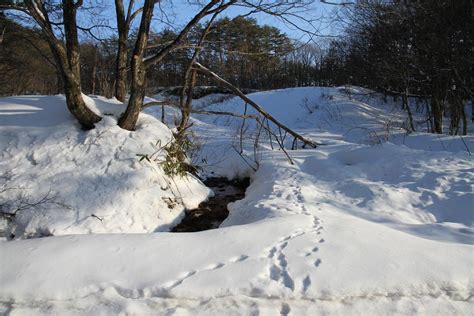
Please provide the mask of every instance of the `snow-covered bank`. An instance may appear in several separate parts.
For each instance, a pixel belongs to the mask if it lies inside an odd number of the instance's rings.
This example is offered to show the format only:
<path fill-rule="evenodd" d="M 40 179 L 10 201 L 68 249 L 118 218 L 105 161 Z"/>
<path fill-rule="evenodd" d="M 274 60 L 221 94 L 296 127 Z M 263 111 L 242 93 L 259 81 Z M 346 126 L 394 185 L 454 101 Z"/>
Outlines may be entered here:
<path fill-rule="evenodd" d="M 273 314 L 288 306 L 292 310 L 329 312 L 374 313 L 392 311 L 408 313 L 418 312 L 467 313 L 470 309 L 473 283 L 471 270 L 472 246 L 442 243 L 421 239 L 338 212 L 331 208 L 326 211 L 317 211 L 316 205 L 307 209 L 308 214 L 317 214 L 318 218 L 311 215 L 297 214 L 260 221 L 251 225 L 237 226 L 191 234 L 110 235 L 69 236 L 9 242 L 1 247 L 2 258 L 11 258 L 3 264 L 3 270 L 13 274 L 0 274 L 2 283 L 1 298 L 5 308 L 11 307 L 25 312 L 66 311 L 84 314 L 126 312 L 140 314 L 167 311 L 171 314 L 186 311 L 190 313 L 212 311 L 243 313 L 250 310 Z M 424 303 L 436 304 L 427 307 Z"/>
<path fill-rule="evenodd" d="M 155 143 L 166 144 L 171 138 L 171 131 L 153 116 L 142 115 L 136 131 L 130 132 L 120 129 L 115 118 L 124 110 L 123 104 L 102 98 L 86 98 L 87 103 L 98 112 L 106 114 L 92 131 L 82 131 L 67 109 L 63 96 L 20 96 L 0 99 L 0 148 L 1 152 L 0 171 L 3 188 L 15 188 L 1 193 L 2 201 L 11 201 L 12 209 L 22 198 L 32 204 L 46 196 L 53 197 L 50 202 L 17 213 L 13 234 L 18 237 L 27 236 L 56 235 L 90 233 L 146 232 L 165 231 L 181 217 L 185 206 L 195 207 L 208 196 L 209 190 L 197 180 L 190 177 L 187 181 L 177 179 L 173 181 L 166 176 L 158 165 L 138 161 L 136 154 L 150 154 L 156 151 Z M 174 198 L 180 193 L 184 203 L 175 203 L 174 208 L 168 208 L 166 197 Z"/>
<path fill-rule="evenodd" d="M 295 164 L 291 165 L 281 151 L 271 151 L 268 143 L 262 143 L 259 169 L 254 173 L 245 198 L 230 205 L 230 215 L 220 229 L 194 233 L 114 234 L 61 236 L 0 243 L 0 312 L 78 314 L 176 314 L 180 315 L 213 314 L 302 314 L 371 315 L 392 314 L 469 315 L 474 307 L 474 243 L 473 202 L 474 162 L 459 138 L 418 133 L 408 136 L 397 128 L 389 129 L 388 143 L 378 144 L 386 135 L 386 121 L 401 123 L 406 117 L 392 104 L 383 104 L 376 98 L 357 100 L 331 88 L 298 88 L 256 93 L 251 96 L 279 119 L 301 132 L 326 144 L 316 149 L 290 151 Z M 205 142 L 200 156 L 209 162 L 209 172 L 231 175 L 249 173 L 248 167 L 231 147 L 239 121 L 196 115 L 192 130 Z M 233 98 L 222 103 L 210 105 L 210 109 L 240 111 L 244 104 Z M 142 118 L 162 127 L 152 116 L 161 117 L 161 108 L 148 108 Z M 468 135 L 463 141 L 473 149 L 474 137 Z M 252 140 L 247 140 L 247 154 L 252 151 Z M 129 161 L 136 161 L 134 148 Z M 314 105 L 310 114 L 305 103 Z M 169 110 L 167 116 L 169 122 L 174 112 Z"/>

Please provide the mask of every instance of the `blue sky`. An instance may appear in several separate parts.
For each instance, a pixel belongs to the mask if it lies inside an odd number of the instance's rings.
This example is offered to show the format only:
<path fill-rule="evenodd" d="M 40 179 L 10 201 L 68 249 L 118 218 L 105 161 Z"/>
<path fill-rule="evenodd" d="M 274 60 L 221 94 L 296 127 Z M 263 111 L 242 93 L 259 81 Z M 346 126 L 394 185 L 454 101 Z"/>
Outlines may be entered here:
<path fill-rule="evenodd" d="M 316 20 L 310 24 L 305 22 L 301 19 L 288 17 L 290 19 L 290 23 L 285 22 L 268 14 L 262 13 L 253 14 L 252 17 L 257 19 L 258 23 L 271 25 L 277 27 L 293 38 L 307 38 L 305 32 L 290 24 L 292 23 L 298 25 L 298 27 L 313 33 L 319 33 L 322 35 L 332 35 L 337 34 L 337 30 L 328 22 L 335 7 L 330 5 L 322 4 L 318 0 L 304 8 L 294 12 L 307 20 Z M 175 22 L 182 25 L 191 19 L 199 8 L 197 5 L 189 5 L 187 1 L 164 1 L 163 6 L 166 12 L 170 13 Z M 248 13 L 249 9 L 238 6 L 232 6 L 223 13 L 224 16 L 232 17 Z"/>
<path fill-rule="evenodd" d="M 335 23 L 329 23 L 333 14 L 333 10 L 338 8 L 332 5 L 323 4 L 318 0 L 316 0 L 303 9 L 295 11 L 297 15 L 302 17 L 307 20 L 314 20 L 311 24 L 300 19 L 289 17 L 290 23 L 285 22 L 277 18 L 264 13 L 257 13 L 250 16 L 256 19 L 259 24 L 266 24 L 274 26 L 286 33 L 289 37 L 303 41 L 308 41 L 311 37 L 306 31 L 324 36 L 332 36 L 338 34 L 338 29 Z M 205 1 L 188 0 L 163 0 L 160 4 L 162 10 L 157 9 L 155 13 L 155 20 L 152 26 L 153 31 L 158 31 L 164 28 L 175 28 L 178 30 L 189 21 L 202 6 Z M 102 4 L 106 7 L 100 14 L 111 26 L 115 27 L 115 14 L 112 0 L 93 1 Z M 243 8 L 239 6 L 233 6 L 222 13 L 222 16 L 234 17 L 248 12 L 248 8 Z M 321 39 L 320 35 L 312 37 L 316 41 Z M 285 0 L 273 0 L 268 2 L 272 3 Z M 136 1 L 138 7 L 142 1 Z M 291 25 L 291 22 L 299 26 L 297 27 Z M 129 1 L 125 1 L 127 5 Z"/>

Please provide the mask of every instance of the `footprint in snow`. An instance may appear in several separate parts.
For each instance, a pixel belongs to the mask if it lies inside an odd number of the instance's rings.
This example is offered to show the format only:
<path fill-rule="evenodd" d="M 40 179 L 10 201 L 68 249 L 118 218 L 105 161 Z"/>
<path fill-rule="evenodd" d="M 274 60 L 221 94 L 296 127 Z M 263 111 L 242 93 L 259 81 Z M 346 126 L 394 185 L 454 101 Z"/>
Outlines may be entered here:
<path fill-rule="evenodd" d="M 269 258 L 273 258 L 277 250 L 277 249 L 276 247 L 272 247 L 269 252 L 269 253 L 267 257 Z"/>
<path fill-rule="evenodd" d="M 237 263 L 235 262 L 240 262 L 244 261 L 250 257 L 246 255 L 240 255 L 240 256 L 230 259 L 230 262 Z"/>
<path fill-rule="evenodd" d="M 283 303 L 280 311 L 280 315 L 288 315 L 290 313 L 291 309 L 288 303 Z"/>
<path fill-rule="evenodd" d="M 212 265 L 211 265 L 207 268 L 203 270 L 215 270 L 223 267 L 226 265 L 223 263 L 217 263 Z"/>
<path fill-rule="evenodd" d="M 173 283 L 170 283 L 172 284 L 168 286 L 168 290 L 170 290 L 176 287 L 184 282 L 184 281 L 197 273 L 197 271 L 189 271 L 191 272 L 187 272 L 182 275 L 179 280 L 173 281 Z"/>
<path fill-rule="evenodd" d="M 303 280 L 302 286 L 303 285 L 302 290 L 303 294 L 304 292 L 305 294 L 311 285 L 311 279 L 309 275 L 307 275 Z"/>

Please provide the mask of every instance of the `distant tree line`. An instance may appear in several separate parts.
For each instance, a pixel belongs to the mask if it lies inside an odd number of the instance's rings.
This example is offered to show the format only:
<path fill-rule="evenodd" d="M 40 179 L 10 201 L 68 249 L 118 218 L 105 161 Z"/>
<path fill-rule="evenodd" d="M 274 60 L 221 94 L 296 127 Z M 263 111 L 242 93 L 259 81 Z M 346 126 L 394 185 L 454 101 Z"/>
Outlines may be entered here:
<path fill-rule="evenodd" d="M 443 118 L 449 118 L 449 133 L 454 134 L 467 134 L 467 119 L 464 105 L 466 101 L 473 102 L 474 80 L 474 9 L 472 0 L 432 0 L 428 1 L 414 0 L 359 0 L 356 5 L 347 7 L 348 24 L 343 38 L 332 42 L 326 57 L 331 63 L 332 77 L 329 83 L 338 85 L 347 83 L 370 88 L 401 99 L 405 108 L 410 111 L 407 105 L 410 96 L 427 102 L 426 109 L 432 133 L 443 133 Z"/>
<path fill-rule="evenodd" d="M 255 19 L 240 17 L 232 19 L 225 17 L 215 22 L 206 38 L 199 58 L 200 62 L 207 65 L 234 84 L 244 89 L 270 89 L 297 86 L 322 85 L 329 81 L 322 79 L 324 50 L 318 45 L 297 43 L 276 28 L 266 25 L 259 25 Z M 4 95 L 29 93 L 50 94 L 63 92 L 62 83 L 47 44 L 37 31 L 25 27 L 0 15 L 0 29 L 6 29 L 0 56 L 0 70 L 10 71 L 10 76 L 1 77 L 0 94 Z M 96 94 L 112 97 L 116 92 L 117 54 L 119 38 L 114 37 L 98 41 L 81 42 L 80 47 L 82 90 L 88 94 Z M 166 56 L 160 63 L 152 65 L 147 73 L 147 86 L 152 93 L 155 87 L 179 86 L 183 84 L 184 77 L 193 53 L 194 47 L 182 49 Z M 149 53 L 157 52 L 165 45 L 176 38 L 179 34 L 167 29 L 159 33 L 150 33 L 148 48 Z M 187 43 L 195 43 L 206 25 L 199 23 L 187 36 Z M 132 34 L 125 42 L 127 57 L 125 61 L 130 60 L 131 49 L 136 36 Z M 207 79 L 199 77 L 198 84 L 203 85 L 213 84 Z M 126 77 L 131 65 L 125 63 Z"/>
<path fill-rule="evenodd" d="M 116 31 L 105 38 L 79 41 L 78 32 L 91 31 L 76 24 L 76 13 L 83 8 L 83 1 L 64 0 L 60 1 L 29 0 L 18 4 L 0 4 L 0 8 L 11 9 L 27 13 L 39 27 L 33 27 L 28 23 L 0 12 L 0 95 L 33 93 L 44 94 L 65 93 L 72 109 L 84 109 L 74 114 L 83 126 L 92 127 L 99 119 L 84 106 L 79 92 L 115 97 L 125 103 L 128 94 L 128 106 L 119 125 L 127 129 L 133 129 L 142 106 L 144 92 L 153 93 L 157 87 L 209 85 L 214 84 L 209 77 L 193 75 L 191 65 L 198 61 L 237 87 L 248 89 L 270 89 L 300 86 L 333 86 L 349 84 L 366 87 L 400 99 L 411 119 L 412 115 L 408 99 L 418 99 L 423 106 L 431 132 L 442 133 L 444 118 L 449 118 L 449 133 L 454 134 L 467 134 L 467 119 L 464 105 L 467 100 L 472 102 L 474 62 L 473 33 L 474 28 L 472 0 L 431 0 L 359 0 L 335 6 L 343 7 L 345 30 L 342 35 L 326 44 L 301 43 L 290 38 L 275 27 L 258 24 L 255 19 L 243 16 L 232 18 L 217 16 L 223 11 L 234 4 L 247 5 L 251 10 L 282 16 L 303 9 L 310 1 L 211 1 L 201 4 L 201 9 L 184 27 L 177 31 L 166 29 L 156 34 L 149 29 L 156 0 L 147 0 L 140 6 L 130 0 L 125 6 L 122 0 L 115 0 L 116 18 Z M 183 101 L 186 92 L 184 88 L 181 93 Z M 415 129 L 412 118 L 410 129 Z"/>

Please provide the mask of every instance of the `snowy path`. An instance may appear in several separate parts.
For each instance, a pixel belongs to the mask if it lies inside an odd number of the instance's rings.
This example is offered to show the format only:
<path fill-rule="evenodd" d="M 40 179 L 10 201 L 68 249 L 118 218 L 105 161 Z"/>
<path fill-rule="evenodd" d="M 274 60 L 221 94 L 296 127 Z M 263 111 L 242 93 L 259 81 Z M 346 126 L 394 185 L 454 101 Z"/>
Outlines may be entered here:
<path fill-rule="evenodd" d="M 295 164 L 291 165 L 279 151 L 265 151 L 244 199 L 230 205 L 230 215 L 219 229 L 196 233 L 110 234 L 70 235 L 0 243 L 0 312 L 19 314 L 154 314 L 201 315 L 218 314 L 302 315 L 327 314 L 409 314 L 466 315 L 472 313 L 474 305 L 474 219 L 470 207 L 473 197 L 474 165 L 471 158 L 460 152 L 432 151 L 390 144 L 367 146 L 348 141 L 343 132 L 334 130 L 326 134 L 315 128 L 311 131 L 328 145 L 314 150 L 300 150 L 292 152 Z M 221 136 L 208 145 L 215 150 L 230 139 L 232 134 L 221 127 L 202 122 L 197 127 L 198 132 Z M 241 161 L 229 158 L 216 166 L 216 170 L 238 166 L 245 172 L 245 166 Z"/>

